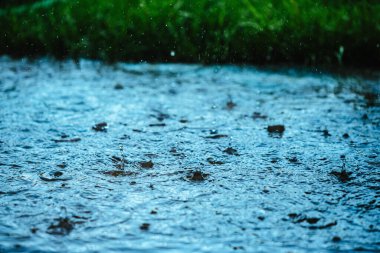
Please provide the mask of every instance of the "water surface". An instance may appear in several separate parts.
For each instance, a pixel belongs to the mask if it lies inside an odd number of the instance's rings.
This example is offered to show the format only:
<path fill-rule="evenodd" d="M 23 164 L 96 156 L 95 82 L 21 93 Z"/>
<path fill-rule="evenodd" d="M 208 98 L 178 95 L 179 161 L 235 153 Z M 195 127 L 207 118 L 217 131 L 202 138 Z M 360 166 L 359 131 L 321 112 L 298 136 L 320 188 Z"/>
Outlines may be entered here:
<path fill-rule="evenodd" d="M 0 252 L 348 252 L 355 251 L 380 252 L 380 127 L 379 76 L 335 75 L 288 69 L 274 71 L 249 67 L 152 64 L 116 64 L 112 66 L 86 60 L 61 62 L 45 59 L 32 62 L 2 57 L 0 61 Z M 271 125 L 284 125 L 283 133 L 267 131 Z"/>

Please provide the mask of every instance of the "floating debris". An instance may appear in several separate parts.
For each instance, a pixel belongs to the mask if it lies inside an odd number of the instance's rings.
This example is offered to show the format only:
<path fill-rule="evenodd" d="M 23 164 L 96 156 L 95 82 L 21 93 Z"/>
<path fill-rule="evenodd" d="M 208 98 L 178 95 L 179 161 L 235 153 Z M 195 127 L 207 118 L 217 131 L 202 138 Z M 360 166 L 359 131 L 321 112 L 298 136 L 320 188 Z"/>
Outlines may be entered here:
<path fill-rule="evenodd" d="M 310 224 L 315 224 L 321 219 L 319 218 L 306 218 L 306 222 Z"/>
<path fill-rule="evenodd" d="M 93 130 L 95 131 L 102 132 L 106 132 L 107 130 L 107 125 L 109 125 L 105 122 L 100 122 L 102 123 L 99 123 L 92 127 Z"/>
<path fill-rule="evenodd" d="M 365 92 L 363 95 L 363 96 L 366 100 L 367 102 L 367 106 L 370 107 L 375 106 L 376 104 L 376 102 L 379 96 L 380 95 L 372 92 Z"/>
<path fill-rule="evenodd" d="M 124 89 L 124 86 L 122 84 L 118 83 L 114 86 L 115 91 L 116 90 L 120 90 Z"/>
<path fill-rule="evenodd" d="M 69 143 L 78 142 L 82 139 L 80 138 L 73 138 L 71 139 L 60 139 L 56 140 L 58 139 L 53 139 L 54 142 L 59 143 Z"/>
<path fill-rule="evenodd" d="M 230 110 L 234 109 L 237 105 L 238 104 L 234 103 L 231 99 L 226 103 L 226 107 L 229 111 Z"/>
<path fill-rule="evenodd" d="M 161 122 L 165 120 L 165 119 L 169 119 L 170 117 L 170 115 L 169 114 L 163 113 L 159 111 L 158 111 L 156 115 L 153 115 L 153 118 L 154 116 L 157 120 Z"/>
<path fill-rule="evenodd" d="M 267 131 L 270 133 L 275 133 L 282 134 L 285 130 L 285 126 L 283 125 L 271 125 L 267 127 Z"/>
<path fill-rule="evenodd" d="M 114 167 L 115 167 L 120 170 L 124 170 L 125 166 L 125 160 L 122 158 L 120 158 L 116 156 L 112 156 L 111 159 L 111 160 L 114 165 Z"/>
<path fill-rule="evenodd" d="M 192 181 L 204 181 L 209 175 L 209 174 L 201 172 L 202 171 L 196 170 L 198 171 L 192 171 L 185 177 L 188 179 Z"/>
<path fill-rule="evenodd" d="M 306 222 L 310 224 L 314 224 L 318 222 L 320 219 L 321 218 L 310 217 L 312 218 L 305 216 L 307 215 L 293 213 L 289 213 L 288 216 L 290 218 L 291 218 L 293 223 L 301 223 L 306 221 Z"/>
<path fill-rule="evenodd" d="M 308 226 L 309 229 L 314 229 L 312 230 L 317 229 L 324 229 L 332 227 L 337 225 L 337 222 L 335 221 L 333 222 L 331 222 L 324 225 L 316 226 Z"/>
<path fill-rule="evenodd" d="M 112 156 L 111 159 L 112 162 L 117 163 L 121 162 L 123 159 L 119 157 L 115 156 Z"/>
<path fill-rule="evenodd" d="M 138 174 L 136 172 L 120 170 L 110 170 L 112 171 L 107 171 L 103 172 L 103 174 L 115 177 L 124 176 L 130 176 Z"/>
<path fill-rule="evenodd" d="M 151 160 L 149 161 L 145 161 L 139 162 L 140 166 L 143 168 L 144 168 L 148 169 L 153 168 L 154 164 Z"/>
<path fill-rule="evenodd" d="M 239 154 L 237 150 L 231 147 L 229 147 L 224 150 L 223 151 L 223 152 L 228 154 L 231 155 L 239 156 Z"/>
<path fill-rule="evenodd" d="M 218 134 L 214 135 L 207 136 L 204 138 L 214 139 L 227 138 L 228 136 L 229 135 L 221 134 Z"/>
<path fill-rule="evenodd" d="M 246 249 L 242 246 L 233 246 L 233 248 L 232 246 L 233 250 L 242 250 Z"/>
<path fill-rule="evenodd" d="M 299 162 L 297 157 L 293 156 L 295 157 L 287 158 L 287 160 L 291 163 L 298 163 Z"/>
<path fill-rule="evenodd" d="M 60 164 L 58 164 L 57 167 L 62 168 L 62 169 L 66 167 L 67 165 L 64 163 Z"/>
<path fill-rule="evenodd" d="M 343 169 L 340 171 L 332 171 L 331 174 L 335 176 L 337 179 L 343 183 L 345 183 L 351 180 L 352 178 L 351 179 L 352 172 L 349 172 L 345 170 L 347 169 Z"/>
<path fill-rule="evenodd" d="M 211 157 L 210 157 L 208 158 L 207 159 L 208 163 L 212 165 L 221 165 L 225 163 L 221 161 L 217 161 L 215 160 Z"/>
<path fill-rule="evenodd" d="M 331 135 L 327 129 L 326 129 L 322 131 L 324 137 L 328 137 L 331 136 Z"/>
<path fill-rule="evenodd" d="M 40 178 L 41 180 L 50 182 L 55 181 L 67 181 L 73 179 L 70 177 L 63 177 L 63 172 L 59 171 L 51 171 L 53 172 L 46 173 L 42 173 L 40 174 Z"/>
<path fill-rule="evenodd" d="M 341 237 L 337 236 L 335 236 L 331 239 L 333 240 L 331 241 L 336 243 L 341 241 Z"/>
<path fill-rule="evenodd" d="M 152 123 L 154 124 L 149 124 L 149 127 L 164 127 L 167 125 L 164 123 Z"/>
<path fill-rule="evenodd" d="M 53 177 L 59 177 L 63 175 L 64 174 L 60 171 L 56 171 L 56 173 L 55 171 L 53 175 L 55 176 Z"/>
<path fill-rule="evenodd" d="M 140 229 L 145 231 L 149 230 L 150 226 L 150 224 L 148 223 L 144 223 L 140 225 Z"/>
<path fill-rule="evenodd" d="M 266 119 L 269 118 L 265 115 L 262 115 L 262 114 L 258 112 L 254 112 L 252 115 L 252 117 L 254 120 L 259 119 Z"/>
<path fill-rule="evenodd" d="M 68 235 L 74 228 L 74 222 L 73 222 L 68 218 L 60 218 L 56 220 L 59 221 L 57 222 L 59 223 L 50 225 L 47 230 L 47 233 L 55 235 Z"/>

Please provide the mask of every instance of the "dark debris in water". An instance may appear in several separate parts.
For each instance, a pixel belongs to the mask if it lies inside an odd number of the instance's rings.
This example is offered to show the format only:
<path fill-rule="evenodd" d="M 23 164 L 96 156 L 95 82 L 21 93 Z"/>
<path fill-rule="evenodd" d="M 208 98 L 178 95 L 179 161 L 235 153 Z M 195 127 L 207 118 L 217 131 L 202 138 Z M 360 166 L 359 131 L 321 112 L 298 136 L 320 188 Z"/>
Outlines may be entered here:
<path fill-rule="evenodd" d="M 57 172 L 54 172 L 53 176 L 54 174 L 54 177 L 61 177 L 63 174 L 63 172 L 59 171 L 55 171 Z"/>
<path fill-rule="evenodd" d="M 237 150 L 232 147 L 229 147 L 225 149 L 224 148 L 223 152 L 229 154 L 227 155 L 232 155 L 239 156 L 239 154 Z"/>
<path fill-rule="evenodd" d="M 226 104 L 226 108 L 227 110 L 231 110 L 235 108 L 237 105 L 236 103 L 231 100 L 233 99 L 230 99 Z"/>
<path fill-rule="evenodd" d="M 252 114 L 252 117 L 254 120 L 259 119 L 266 119 L 269 117 L 265 115 L 264 115 L 259 112 L 255 112 Z"/>
<path fill-rule="evenodd" d="M 116 90 L 120 90 L 124 89 L 124 86 L 122 84 L 118 83 L 114 86 L 115 91 Z"/>
<path fill-rule="evenodd" d="M 75 138 L 69 139 L 63 138 L 65 139 L 53 139 L 54 142 L 59 143 L 72 143 L 81 141 L 81 138 Z"/>
<path fill-rule="evenodd" d="M 112 162 L 114 166 L 115 167 L 120 170 L 123 170 L 125 168 L 125 164 L 128 162 L 122 157 L 122 158 L 116 156 L 112 156 L 111 159 Z"/>
<path fill-rule="evenodd" d="M 106 132 L 107 130 L 107 126 L 109 125 L 105 122 L 100 122 L 102 123 L 98 123 L 92 127 L 93 130 L 99 132 Z"/>
<path fill-rule="evenodd" d="M 64 163 L 60 164 L 59 164 L 56 166 L 62 169 L 67 167 L 68 166 Z"/>
<path fill-rule="evenodd" d="M 322 133 L 324 137 L 328 137 L 331 136 L 331 135 L 327 129 L 323 129 L 325 130 L 322 130 Z"/>
<path fill-rule="evenodd" d="M 299 162 L 298 158 L 294 156 L 286 159 L 291 163 L 298 164 Z"/>
<path fill-rule="evenodd" d="M 376 105 L 376 101 L 378 100 L 379 96 L 380 95 L 373 92 L 365 92 L 363 95 L 363 96 L 366 100 L 367 101 L 367 105 L 368 107 L 372 107 Z"/>
<path fill-rule="evenodd" d="M 173 147 L 172 147 L 169 152 L 171 153 L 171 155 L 179 158 L 183 158 L 187 156 L 183 153 L 178 151 L 177 148 Z"/>
<path fill-rule="evenodd" d="M 156 112 L 158 113 L 152 116 L 154 117 L 160 122 L 164 121 L 165 120 L 170 118 L 170 115 L 159 111 Z"/>
<path fill-rule="evenodd" d="M 139 165 L 142 167 L 140 168 L 149 169 L 153 168 L 154 164 L 151 160 L 149 161 L 143 161 L 139 162 Z"/>
<path fill-rule="evenodd" d="M 57 223 L 53 224 L 50 225 L 47 230 L 47 233 L 55 235 L 68 235 L 74 228 L 75 223 L 68 218 L 59 218 L 58 220 L 57 218 Z"/>
<path fill-rule="evenodd" d="M 144 223 L 140 225 L 140 229 L 144 231 L 145 231 L 149 230 L 150 226 L 150 224 L 148 223 Z"/>
<path fill-rule="evenodd" d="M 337 243 L 341 241 L 342 240 L 341 237 L 337 236 L 335 236 L 332 238 L 332 242 Z"/>
<path fill-rule="evenodd" d="M 244 250 L 246 249 L 242 246 L 233 246 L 232 249 L 236 251 L 239 250 L 243 251 Z"/>
<path fill-rule="evenodd" d="M 164 123 L 153 123 L 148 125 L 150 126 L 148 127 L 164 127 L 167 125 Z"/>
<path fill-rule="evenodd" d="M 63 172 L 59 171 L 51 171 L 53 172 L 45 173 L 41 173 L 40 175 L 40 179 L 44 181 L 50 182 L 57 181 L 67 181 L 73 179 L 70 177 L 65 177 L 63 176 Z"/>
<path fill-rule="evenodd" d="M 336 177 L 337 179 L 343 183 L 345 183 L 351 180 L 352 180 L 352 176 L 351 178 L 352 172 L 349 172 L 345 169 L 343 169 L 339 171 L 332 171 L 331 174 L 332 175 Z"/>
<path fill-rule="evenodd" d="M 130 176 L 136 175 L 136 172 L 120 170 L 112 170 L 110 171 L 104 171 L 103 174 L 115 177 L 119 177 Z"/>
<path fill-rule="evenodd" d="M 285 126 L 283 125 L 271 125 L 267 127 L 267 131 L 270 133 L 282 134 L 285 130 Z"/>
<path fill-rule="evenodd" d="M 119 163 L 123 161 L 123 159 L 119 157 L 115 156 L 111 156 L 111 161 L 114 163 Z"/>
<path fill-rule="evenodd" d="M 335 221 L 321 225 L 317 226 L 308 226 L 307 228 L 314 230 L 319 229 L 326 229 L 337 225 L 338 223 Z"/>
<path fill-rule="evenodd" d="M 207 136 L 204 138 L 214 139 L 227 138 L 228 136 L 229 135 L 221 134 L 217 134 L 213 135 Z"/>
<path fill-rule="evenodd" d="M 215 158 L 209 157 L 208 156 L 207 161 L 208 163 L 212 165 L 220 165 L 224 164 L 224 162 L 213 159 Z"/>
<path fill-rule="evenodd" d="M 193 181 L 199 182 L 202 181 L 206 180 L 208 177 L 210 175 L 199 170 L 195 170 L 197 171 L 190 171 L 190 172 L 186 177 L 188 180 Z"/>

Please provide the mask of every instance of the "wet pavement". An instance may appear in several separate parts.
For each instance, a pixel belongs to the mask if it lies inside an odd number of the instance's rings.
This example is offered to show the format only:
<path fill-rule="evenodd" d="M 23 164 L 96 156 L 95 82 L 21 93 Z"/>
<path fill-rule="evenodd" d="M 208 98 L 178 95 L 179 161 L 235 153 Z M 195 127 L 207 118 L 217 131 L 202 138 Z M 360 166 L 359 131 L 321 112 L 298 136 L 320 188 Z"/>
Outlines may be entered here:
<path fill-rule="evenodd" d="M 77 63 L 70 61 L 59 62 L 46 59 L 31 62 L 1 57 L 0 62 L 0 252 L 353 252 L 380 252 L 380 74 L 369 77 L 315 73 L 292 69 L 272 70 L 249 67 L 151 64 L 121 64 L 109 65 L 83 60 Z"/>

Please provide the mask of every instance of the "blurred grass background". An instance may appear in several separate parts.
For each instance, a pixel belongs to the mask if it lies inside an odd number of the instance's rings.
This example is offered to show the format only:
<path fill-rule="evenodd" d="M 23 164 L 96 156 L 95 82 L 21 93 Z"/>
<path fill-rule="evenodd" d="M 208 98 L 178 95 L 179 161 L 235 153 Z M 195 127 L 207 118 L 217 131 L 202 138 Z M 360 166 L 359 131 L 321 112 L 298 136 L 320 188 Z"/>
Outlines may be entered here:
<path fill-rule="evenodd" d="M 108 62 L 123 61 L 226 63 L 277 64 L 373 66 L 380 66 L 380 1 L 373 0 L 203 0 L 42 0 L 1 0 L 0 5 L 0 53 L 15 56 L 31 56 L 50 55 L 60 58 L 87 58 L 100 59 Z"/>

